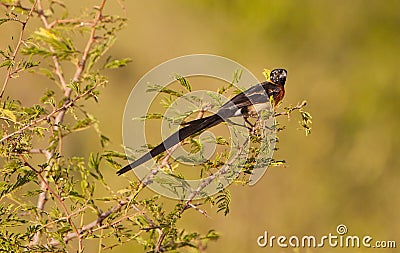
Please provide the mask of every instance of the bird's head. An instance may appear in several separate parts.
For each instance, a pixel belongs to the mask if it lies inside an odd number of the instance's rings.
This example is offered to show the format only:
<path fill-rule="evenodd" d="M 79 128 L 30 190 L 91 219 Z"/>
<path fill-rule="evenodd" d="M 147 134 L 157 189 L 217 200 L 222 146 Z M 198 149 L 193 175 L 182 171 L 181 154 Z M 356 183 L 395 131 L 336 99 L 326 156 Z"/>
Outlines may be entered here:
<path fill-rule="evenodd" d="M 270 79 L 273 83 L 278 84 L 284 86 L 286 81 L 287 75 L 287 71 L 284 69 L 275 69 L 271 71 L 270 75 Z"/>

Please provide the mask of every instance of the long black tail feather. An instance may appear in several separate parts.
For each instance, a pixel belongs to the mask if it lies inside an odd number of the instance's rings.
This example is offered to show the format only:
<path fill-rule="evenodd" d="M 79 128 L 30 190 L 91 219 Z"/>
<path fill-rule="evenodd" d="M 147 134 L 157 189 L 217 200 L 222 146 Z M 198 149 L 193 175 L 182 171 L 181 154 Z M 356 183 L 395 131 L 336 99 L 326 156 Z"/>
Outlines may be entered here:
<path fill-rule="evenodd" d="M 189 124 L 170 136 L 163 142 L 148 152 L 132 163 L 115 172 L 119 175 L 123 174 L 146 162 L 154 157 L 158 155 L 177 144 L 188 137 L 201 131 L 209 128 L 219 124 L 224 121 L 219 115 L 215 114 L 213 115 L 186 123 Z"/>

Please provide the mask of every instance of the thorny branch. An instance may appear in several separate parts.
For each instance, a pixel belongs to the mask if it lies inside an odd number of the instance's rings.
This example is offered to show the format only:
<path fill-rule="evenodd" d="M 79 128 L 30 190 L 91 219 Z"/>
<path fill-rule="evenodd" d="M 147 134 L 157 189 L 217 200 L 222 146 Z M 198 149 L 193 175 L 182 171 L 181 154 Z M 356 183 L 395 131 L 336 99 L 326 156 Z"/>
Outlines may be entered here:
<path fill-rule="evenodd" d="M 99 84 L 96 84 L 81 94 L 72 99 L 71 98 L 72 89 L 68 86 L 58 57 L 55 54 L 52 58 L 55 70 L 54 70 L 63 90 L 64 104 L 43 117 L 32 121 L 18 130 L 2 137 L 0 140 L 1 143 L 16 135 L 20 134 L 38 124 L 47 121 L 54 117 L 54 122 L 51 127 L 53 133 L 58 131 L 68 109 L 73 106 L 76 101 L 90 94 Z M 72 82 L 79 82 L 85 69 L 89 53 L 96 40 L 95 34 L 97 29 L 97 25 L 101 21 L 102 13 L 106 0 L 102 0 L 96 8 L 96 13 L 94 19 L 89 22 L 91 28 L 90 35 L 80 59 L 76 66 L 76 70 L 72 78 Z M 10 61 L 14 64 L 15 59 L 23 42 L 23 36 L 25 31 L 25 27 L 32 13 L 37 13 L 46 29 L 51 29 L 56 25 L 65 22 L 70 22 L 66 20 L 64 21 L 57 20 L 51 23 L 48 22 L 48 17 L 45 15 L 41 0 L 35 0 L 25 21 L 19 21 L 22 25 L 18 42 Z M 56 196 L 55 192 L 51 189 L 47 180 L 47 170 L 41 171 L 35 170 L 39 179 L 41 191 L 38 198 L 37 207 L 40 216 L 48 199 L 47 194 L 48 191 L 58 199 L 68 217 L 70 217 L 67 209 L 62 199 Z M 40 153 L 45 155 L 49 167 L 53 166 L 54 162 L 53 158 L 57 148 L 61 149 L 62 142 L 61 141 L 62 136 L 60 136 L 49 144 L 50 149 L 44 150 L 32 150 L 32 152 Z M 14 72 L 13 67 L 10 67 L 7 74 L 0 93 L 0 101 L 9 82 Z M 72 227 L 76 236 L 79 240 L 79 253 L 83 248 L 81 235 L 73 222 L 69 218 L 67 219 Z M 29 244 L 32 246 L 38 244 L 40 240 L 40 231 L 37 231 Z M 2 3 L 0 4 L 6 7 L 16 7 L 25 10 L 19 3 L 13 5 Z M 53 54 L 56 50 L 49 45 L 49 49 Z M 25 161 L 25 164 L 33 170 L 34 168 Z M 54 144 L 58 141 L 58 146 Z"/>

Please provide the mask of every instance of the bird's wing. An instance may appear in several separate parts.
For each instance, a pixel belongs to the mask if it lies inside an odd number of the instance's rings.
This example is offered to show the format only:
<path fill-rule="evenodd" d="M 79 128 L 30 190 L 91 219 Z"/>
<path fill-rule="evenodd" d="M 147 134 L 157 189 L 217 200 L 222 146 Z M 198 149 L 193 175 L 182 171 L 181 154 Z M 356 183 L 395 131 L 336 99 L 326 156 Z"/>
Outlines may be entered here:
<path fill-rule="evenodd" d="M 234 97 L 229 101 L 223 105 L 221 107 L 218 112 L 223 118 L 228 118 L 237 115 L 237 111 L 245 107 L 263 103 L 269 102 L 269 97 L 274 94 L 276 89 L 276 85 L 268 82 L 263 82 L 265 83 L 258 84 L 239 94 Z"/>

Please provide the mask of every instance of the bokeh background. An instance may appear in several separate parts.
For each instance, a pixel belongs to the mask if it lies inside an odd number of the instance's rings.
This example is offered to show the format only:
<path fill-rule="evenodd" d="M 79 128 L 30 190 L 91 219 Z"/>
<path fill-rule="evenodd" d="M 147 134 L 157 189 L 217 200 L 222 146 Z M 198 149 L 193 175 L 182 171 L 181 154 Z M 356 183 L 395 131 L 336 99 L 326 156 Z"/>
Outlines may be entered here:
<path fill-rule="evenodd" d="M 400 51 L 400 1 L 365 1 L 361 0 L 343 1 L 242 0 L 140 1 L 125 1 L 125 12 L 112 0 L 106 7 L 106 13 L 117 13 L 129 17 L 128 26 L 121 33 L 110 54 L 119 58 L 131 57 L 134 61 L 123 69 L 108 73 L 111 82 L 101 95 L 100 104 L 91 107 L 92 112 L 100 120 L 102 130 L 112 141 L 110 148 L 122 151 L 122 119 L 125 103 L 132 88 L 145 73 L 164 61 L 187 54 L 202 53 L 220 55 L 239 62 L 262 79 L 261 71 L 265 68 L 285 67 L 288 71 L 287 91 L 283 106 L 294 105 L 305 99 L 308 103 L 307 110 L 313 115 L 313 128 L 311 136 L 306 136 L 298 128 L 297 118 L 278 120 L 287 127 L 279 136 L 279 150 L 274 158 L 287 160 L 286 166 L 270 168 L 262 179 L 254 187 L 230 186 L 232 201 L 230 214 L 226 217 L 212 209 L 207 211 L 212 218 L 207 218 L 196 212 L 188 212 L 180 224 L 187 230 L 205 232 L 213 228 L 223 236 L 217 241 L 209 244 L 208 252 L 298 252 L 292 249 L 257 247 L 256 239 L 266 231 L 273 235 L 297 236 L 310 235 L 320 236 L 335 233 L 337 225 L 345 223 L 351 235 L 370 235 L 376 240 L 395 240 L 400 248 L 400 161 L 399 157 L 400 149 L 400 81 L 399 61 Z M 83 133 L 69 143 L 71 153 L 87 153 L 99 148 L 96 133 Z M 300 249 L 300 252 L 398 252 L 390 249 L 345 249 L 324 247 L 320 249 Z M 116 248 L 113 252 L 141 252 L 142 247 L 132 242 L 120 248 Z M 114 171 L 103 173 L 115 186 L 128 179 L 115 177 Z M 71 12 L 79 13 L 96 1 L 88 1 L 84 8 L 78 1 L 73 1 L 75 7 Z"/>

